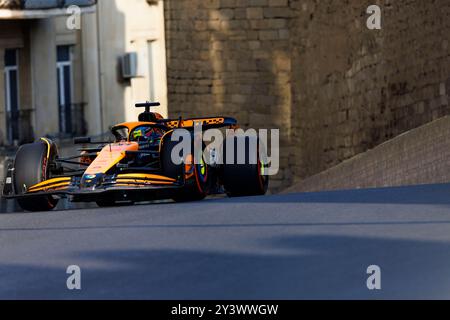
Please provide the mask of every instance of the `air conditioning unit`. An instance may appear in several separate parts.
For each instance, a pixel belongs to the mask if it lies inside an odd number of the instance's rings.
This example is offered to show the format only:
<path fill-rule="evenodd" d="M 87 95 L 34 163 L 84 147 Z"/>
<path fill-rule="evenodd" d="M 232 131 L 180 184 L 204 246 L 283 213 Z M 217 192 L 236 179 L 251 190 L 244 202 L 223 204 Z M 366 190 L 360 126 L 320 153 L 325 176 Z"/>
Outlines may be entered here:
<path fill-rule="evenodd" d="M 121 59 L 122 78 L 128 79 L 135 78 L 139 76 L 138 71 L 138 54 L 135 52 L 132 52 L 125 54 Z"/>

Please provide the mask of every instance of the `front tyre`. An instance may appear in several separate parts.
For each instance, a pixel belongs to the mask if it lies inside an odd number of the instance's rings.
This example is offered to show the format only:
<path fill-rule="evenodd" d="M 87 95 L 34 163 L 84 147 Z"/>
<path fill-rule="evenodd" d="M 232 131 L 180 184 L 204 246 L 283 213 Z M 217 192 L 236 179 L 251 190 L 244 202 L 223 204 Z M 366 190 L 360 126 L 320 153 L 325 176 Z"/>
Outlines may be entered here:
<path fill-rule="evenodd" d="M 56 150 L 49 141 L 40 141 L 38 142 L 21 146 L 17 152 L 14 164 L 14 185 L 16 194 L 21 195 L 26 194 L 26 190 L 32 186 L 42 182 L 48 180 L 50 171 L 49 166 L 55 158 L 57 154 Z M 17 200 L 19 205 L 23 210 L 32 212 L 45 211 L 49 211 L 54 209 L 58 203 L 58 199 L 56 199 L 51 196 L 37 196 L 39 197 L 21 198 Z"/>
<path fill-rule="evenodd" d="M 186 160 L 185 169 L 185 180 L 186 185 L 183 190 L 172 199 L 177 202 L 182 202 L 199 201 L 205 199 L 208 193 L 209 183 L 208 177 L 209 173 L 209 169 L 202 156 L 200 164 L 193 164 L 195 159 L 191 156 Z"/>
<path fill-rule="evenodd" d="M 194 159 L 193 155 L 188 155 L 184 157 L 184 163 L 176 164 L 172 161 L 172 154 L 173 150 L 179 142 L 171 141 L 171 136 L 169 135 L 163 139 L 161 147 L 161 164 L 163 175 L 179 180 L 184 178 L 185 182 L 185 187 L 172 197 L 175 202 L 183 202 L 198 201 L 202 200 L 207 196 L 209 188 L 209 167 L 205 162 L 202 154 L 197 156 L 201 160 L 199 164 L 194 164 Z"/>

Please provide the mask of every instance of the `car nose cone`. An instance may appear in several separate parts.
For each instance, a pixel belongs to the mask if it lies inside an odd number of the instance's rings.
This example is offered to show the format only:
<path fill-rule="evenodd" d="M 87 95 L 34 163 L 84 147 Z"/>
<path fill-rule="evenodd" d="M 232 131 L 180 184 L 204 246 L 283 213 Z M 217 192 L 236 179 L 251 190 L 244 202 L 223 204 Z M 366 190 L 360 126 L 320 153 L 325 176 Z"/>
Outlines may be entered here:
<path fill-rule="evenodd" d="M 93 175 L 89 174 L 83 176 L 80 183 L 81 188 L 87 188 L 94 189 L 102 184 L 104 180 L 105 176 L 105 174 L 101 173 Z"/>

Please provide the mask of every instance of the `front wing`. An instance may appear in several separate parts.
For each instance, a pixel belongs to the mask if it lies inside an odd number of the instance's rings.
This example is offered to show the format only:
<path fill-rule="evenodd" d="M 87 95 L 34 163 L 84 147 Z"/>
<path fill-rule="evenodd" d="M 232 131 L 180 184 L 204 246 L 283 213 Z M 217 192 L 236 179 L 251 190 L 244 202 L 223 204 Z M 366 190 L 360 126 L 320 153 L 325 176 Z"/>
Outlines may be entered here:
<path fill-rule="evenodd" d="M 48 196 L 71 197 L 71 201 L 76 202 L 93 202 L 101 198 L 113 198 L 117 201 L 148 201 L 160 199 L 169 199 L 181 189 L 184 187 L 184 181 L 182 181 L 158 175 L 150 174 L 119 174 L 115 175 L 106 176 L 101 181 L 92 186 L 86 187 L 82 185 L 80 177 L 62 177 L 50 179 L 29 188 L 24 192 L 18 195 L 14 190 L 11 177 L 7 177 L 3 193 L 4 198 L 9 199 L 31 198 L 36 197 Z"/>

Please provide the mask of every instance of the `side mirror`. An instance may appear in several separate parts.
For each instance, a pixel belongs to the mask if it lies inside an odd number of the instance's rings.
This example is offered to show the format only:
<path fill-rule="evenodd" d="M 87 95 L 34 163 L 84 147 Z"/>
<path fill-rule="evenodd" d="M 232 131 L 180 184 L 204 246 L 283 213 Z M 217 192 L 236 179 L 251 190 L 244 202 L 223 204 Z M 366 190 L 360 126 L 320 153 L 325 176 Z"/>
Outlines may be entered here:
<path fill-rule="evenodd" d="M 91 142 L 91 138 L 89 137 L 78 137 L 74 139 L 74 144 L 90 144 Z"/>

